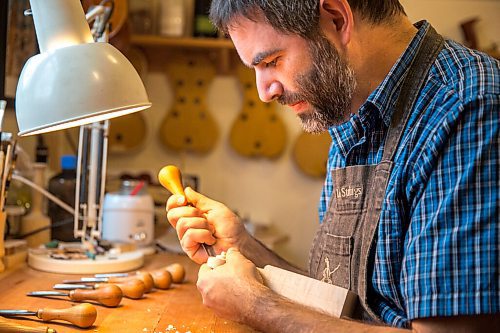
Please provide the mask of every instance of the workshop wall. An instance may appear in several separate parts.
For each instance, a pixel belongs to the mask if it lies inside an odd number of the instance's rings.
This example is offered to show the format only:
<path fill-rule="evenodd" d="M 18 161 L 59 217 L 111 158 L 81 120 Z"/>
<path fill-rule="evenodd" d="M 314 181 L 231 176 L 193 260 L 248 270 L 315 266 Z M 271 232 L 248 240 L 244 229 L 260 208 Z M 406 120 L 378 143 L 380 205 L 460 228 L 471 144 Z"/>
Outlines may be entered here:
<path fill-rule="evenodd" d="M 278 105 L 278 113 L 287 127 L 287 142 L 285 150 L 278 158 L 272 160 L 263 158 L 257 159 L 247 158 L 237 154 L 230 146 L 228 138 L 232 125 L 242 106 L 242 99 L 237 79 L 232 76 L 217 76 L 208 88 L 207 105 L 219 127 L 219 140 L 210 153 L 202 155 L 169 151 L 162 145 L 158 135 L 158 129 L 163 118 L 173 103 L 173 96 L 171 83 L 165 73 L 152 71 L 145 76 L 145 83 L 153 107 L 143 113 L 147 128 L 143 145 L 133 153 L 111 154 L 108 161 L 108 169 L 110 176 L 125 172 L 135 174 L 145 172 L 155 175 L 161 167 L 167 164 L 177 164 L 184 173 L 197 175 L 200 180 L 200 192 L 225 203 L 231 208 L 254 222 L 274 225 L 279 233 L 288 235 L 289 239 L 278 246 L 277 250 L 283 257 L 300 266 L 305 267 L 311 242 L 318 224 L 317 215 L 317 205 L 323 181 L 307 176 L 298 169 L 292 159 L 292 144 L 302 131 L 292 112 Z M 444 36 L 463 41 L 459 25 L 462 21 L 476 16 L 482 19 L 478 22 L 477 31 L 481 46 L 486 48 L 495 43 L 500 44 L 498 33 L 500 29 L 500 1 L 488 0 L 423 0 L 417 1 L 401 0 L 413 22 L 426 17 Z M 57 148 L 59 153 L 67 153 L 70 149 L 64 148 L 65 140 L 63 134 L 54 134 L 49 137 L 52 142 L 59 141 L 63 147 Z M 34 138 L 22 138 L 19 143 L 29 152 L 34 151 Z M 15 120 L 12 112 L 6 115 L 6 128 L 15 132 Z"/>
<path fill-rule="evenodd" d="M 436 29 L 439 33 L 448 38 L 463 42 L 462 31 L 460 27 L 460 23 L 477 17 L 479 20 L 476 25 L 476 29 L 479 45 L 481 49 L 489 49 L 494 43 L 500 47 L 500 21 L 498 18 L 500 15 L 500 1 L 496 0 L 421 0 L 417 1 L 413 0 L 400 0 L 411 20 L 415 22 L 424 19 L 428 20 Z"/>

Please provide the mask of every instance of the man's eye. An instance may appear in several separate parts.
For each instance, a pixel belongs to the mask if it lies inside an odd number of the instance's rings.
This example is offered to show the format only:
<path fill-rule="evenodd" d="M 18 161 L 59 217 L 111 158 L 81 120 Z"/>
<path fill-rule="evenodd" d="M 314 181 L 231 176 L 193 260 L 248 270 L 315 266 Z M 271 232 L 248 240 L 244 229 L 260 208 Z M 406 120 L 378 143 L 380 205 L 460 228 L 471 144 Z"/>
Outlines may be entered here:
<path fill-rule="evenodd" d="M 266 67 L 275 67 L 277 63 L 278 59 L 279 58 L 276 58 L 271 61 L 266 63 Z"/>

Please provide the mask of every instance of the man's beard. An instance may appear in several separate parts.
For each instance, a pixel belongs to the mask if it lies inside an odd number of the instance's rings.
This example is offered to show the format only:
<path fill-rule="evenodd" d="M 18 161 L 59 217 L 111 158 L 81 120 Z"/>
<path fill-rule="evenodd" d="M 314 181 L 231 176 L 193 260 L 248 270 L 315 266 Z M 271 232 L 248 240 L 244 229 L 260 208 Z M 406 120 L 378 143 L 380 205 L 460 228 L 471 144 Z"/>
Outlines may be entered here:
<path fill-rule="evenodd" d="M 307 101 L 313 108 L 298 115 L 300 119 L 304 131 L 312 133 L 321 133 L 333 126 L 344 122 L 349 111 L 350 111 L 352 98 L 356 83 L 353 71 L 349 66 L 346 60 L 343 59 L 335 47 L 323 36 L 319 36 L 317 40 L 310 41 L 309 46 L 312 62 L 312 67 L 307 73 L 299 75 L 296 79 L 298 90 L 297 92 L 286 92 L 279 97 L 278 101 L 283 104 L 292 104 L 299 101 Z"/>

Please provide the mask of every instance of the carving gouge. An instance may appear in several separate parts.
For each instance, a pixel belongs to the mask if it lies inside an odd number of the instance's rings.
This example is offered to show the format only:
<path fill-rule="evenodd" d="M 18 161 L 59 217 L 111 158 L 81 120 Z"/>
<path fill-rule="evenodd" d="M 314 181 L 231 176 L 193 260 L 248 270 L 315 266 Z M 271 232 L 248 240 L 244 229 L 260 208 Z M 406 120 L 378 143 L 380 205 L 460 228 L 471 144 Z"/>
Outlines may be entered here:
<path fill-rule="evenodd" d="M 114 283 L 112 284 L 118 283 L 127 282 L 131 280 L 139 280 L 143 282 L 145 286 L 145 293 L 150 292 L 154 286 L 154 282 L 153 278 L 150 273 L 144 272 L 138 272 L 135 276 L 119 277 L 112 277 L 108 278 L 106 277 L 102 278 L 90 277 L 83 277 L 79 280 L 64 280 L 63 283 L 79 284 L 94 283 Z"/>
<path fill-rule="evenodd" d="M 113 273 L 95 274 L 94 276 L 97 278 L 111 278 L 128 277 L 132 278 L 141 274 L 146 273 L 150 274 L 153 279 L 154 287 L 158 289 L 167 289 L 171 286 L 172 280 L 172 275 L 168 271 L 159 269 L 161 270 L 146 271 L 148 272 L 143 271 L 139 271 L 134 275 L 132 272 L 131 274 L 127 273 Z"/>
<path fill-rule="evenodd" d="M 117 283 L 111 283 L 117 286 L 122 290 L 123 296 L 133 299 L 137 299 L 142 298 L 145 292 L 145 285 L 141 280 L 136 279 L 128 281 Z M 94 284 L 58 284 L 54 285 L 53 289 L 63 290 L 86 289 L 98 289 L 103 287 L 107 285 L 107 283 L 98 283 Z"/>
<path fill-rule="evenodd" d="M 185 196 L 184 189 L 182 183 L 182 178 L 180 170 L 175 166 L 171 165 L 167 165 L 160 170 L 158 177 L 160 184 L 168 190 L 173 194 L 179 194 Z M 216 253 L 212 246 L 202 243 L 201 245 L 209 257 L 213 257 L 216 256 Z"/>
<path fill-rule="evenodd" d="M 74 301 L 85 301 L 92 300 L 109 307 L 115 307 L 119 305 L 123 296 L 122 291 L 117 285 L 110 284 L 95 290 L 77 289 L 70 291 L 69 293 L 53 291 L 37 291 L 31 292 L 26 295 L 31 296 L 40 297 L 49 296 L 66 296 L 70 299 Z"/>
<path fill-rule="evenodd" d="M 69 322 L 76 326 L 83 328 L 90 327 L 95 321 L 97 316 L 97 312 L 94 306 L 88 303 L 84 303 L 69 308 L 59 309 L 54 309 L 44 308 L 36 311 L 22 310 L 0 310 L 0 315 L 5 317 L 22 316 L 35 316 L 44 321 L 60 320 Z M 46 327 L 44 332 L 49 332 Z M 0 332 L 4 332 L 3 331 L 0 327 Z M 15 332 L 24 332 L 19 330 Z M 31 332 L 30 330 L 25 332 Z"/>
<path fill-rule="evenodd" d="M 0 319 L 0 333 L 55 333 L 57 332 L 53 329 L 48 327 L 31 327 L 12 322 L 2 319 Z"/>

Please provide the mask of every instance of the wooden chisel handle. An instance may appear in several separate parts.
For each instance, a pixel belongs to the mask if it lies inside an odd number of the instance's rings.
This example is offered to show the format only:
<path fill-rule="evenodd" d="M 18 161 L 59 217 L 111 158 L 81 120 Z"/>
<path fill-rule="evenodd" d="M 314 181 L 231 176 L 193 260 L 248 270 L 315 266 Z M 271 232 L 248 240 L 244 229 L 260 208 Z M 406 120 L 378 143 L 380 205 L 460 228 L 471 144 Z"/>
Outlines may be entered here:
<path fill-rule="evenodd" d="M 55 333 L 57 332 L 53 329 L 46 327 L 32 327 L 26 326 L 5 320 L 4 319 L 0 319 L 0 333 Z"/>
<path fill-rule="evenodd" d="M 43 321 L 60 320 L 69 322 L 78 327 L 85 328 L 92 326 L 95 321 L 97 316 L 97 312 L 95 307 L 88 303 L 83 303 L 70 308 L 58 309 L 41 309 L 37 311 L 37 317 L 43 320 Z"/>
<path fill-rule="evenodd" d="M 109 307 L 115 307 L 119 305 L 122 299 L 123 294 L 121 289 L 117 286 L 113 284 L 109 284 L 98 289 L 91 290 L 85 289 L 77 289 L 70 291 L 69 296 L 71 300 L 78 301 L 83 301 L 92 300 Z"/>
<path fill-rule="evenodd" d="M 154 270 L 156 271 L 151 271 L 148 273 L 152 276 L 154 283 L 154 287 L 158 289 L 166 289 L 170 288 L 172 281 L 172 276 L 170 272 L 166 270 Z M 140 270 L 137 274 L 142 273 Z"/>
<path fill-rule="evenodd" d="M 128 298 L 135 299 L 139 299 L 143 297 L 146 288 L 144 283 L 138 279 L 133 279 L 123 282 L 117 282 L 111 283 L 118 286 L 122 290 L 123 296 Z M 97 289 L 101 288 L 107 285 L 107 283 L 100 284 L 99 283 L 94 285 L 94 288 Z"/>
<path fill-rule="evenodd" d="M 158 179 L 161 185 L 171 192 L 173 194 L 177 194 L 185 196 L 185 194 L 182 182 L 182 176 L 180 170 L 176 166 L 172 165 L 167 165 L 161 169 L 158 175 Z M 201 245 L 204 250 L 208 256 L 215 256 L 216 254 L 215 249 L 211 246 L 207 244 L 202 243 Z"/>
<path fill-rule="evenodd" d="M 136 279 L 137 280 L 138 279 L 144 283 L 146 289 L 145 290 L 146 293 L 150 292 L 153 289 L 154 285 L 154 281 L 152 275 L 147 272 L 141 272 L 137 274 L 125 277 L 113 277 L 108 279 L 108 282 L 113 283 L 121 283 Z"/>
<path fill-rule="evenodd" d="M 171 165 L 167 165 L 161 169 L 158 175 L 158 179 L 161 185 L 171 192 L 173 194 L 177 194 L 185 196 L 184 189 L 182 183 L 182 178 L 180 170 L 175 166 Z"/>
<path fill-rule="evenodd" d="M 184 281 L 186 272 L 184 266 L 178 263 L 173 263 L 164 268 L 166 270 L 170 272 L 172 276 L 172 281 L 175 283 L 181 283 Z"/>

